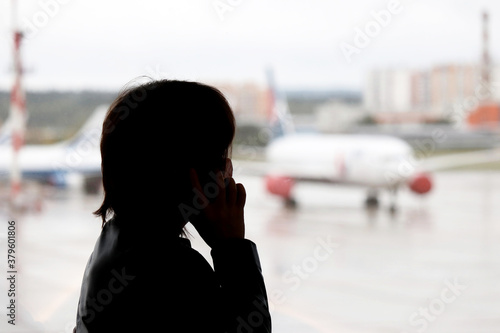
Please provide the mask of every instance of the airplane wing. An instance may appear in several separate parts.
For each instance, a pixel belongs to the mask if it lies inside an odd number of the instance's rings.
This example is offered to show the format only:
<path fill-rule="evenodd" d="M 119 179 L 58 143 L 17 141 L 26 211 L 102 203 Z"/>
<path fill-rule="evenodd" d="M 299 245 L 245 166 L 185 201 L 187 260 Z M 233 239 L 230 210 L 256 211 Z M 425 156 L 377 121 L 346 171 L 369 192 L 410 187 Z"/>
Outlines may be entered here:
<path fill-rule="evenodd" d="M 24 145 L 19 154 L 18 161 L 24 179 L 33 180 L 64 185 L 64 175 L 70 173 L 78 173 L 82 174 L 86 177 L 97 177 L 101 175 L 101 160 L 99 147 L 103 121 L 107 110 L 107 106 L 100 106 L 93 113 L 79 131 L 71 139 L 61 142 L 48 145 Z M 9 177 L 12 158 L 12 150 L 10 145 L 0 145 L 0 177 L 5 179 Z"/>

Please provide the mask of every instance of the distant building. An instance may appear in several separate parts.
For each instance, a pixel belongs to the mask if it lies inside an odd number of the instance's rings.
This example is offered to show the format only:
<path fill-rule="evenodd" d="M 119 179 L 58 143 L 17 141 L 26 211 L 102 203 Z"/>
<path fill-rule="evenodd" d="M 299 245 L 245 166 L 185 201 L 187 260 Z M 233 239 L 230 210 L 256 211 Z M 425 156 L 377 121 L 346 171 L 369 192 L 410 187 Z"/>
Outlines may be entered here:
<path fill-rule="evenodd" d="M 431 86 L 431 74 L 427 72 L 421 71 L 412 71 L 411 86 L 411 110 L 419 112 L 424 112 L 430 108 L 431 104 L 431 92 L 430 94 Z"/>
<path fill-rule="evenodd" d="M 238 118 L 258 121 L 262 121 L 266 119 L 268 110 L 269 100 L 269 96 L 267 88 L 253 83 L 215 83 L 214 86 L 220 90 L 224 94 L 235 114 Z"/>
<path fill-rule="evenodd" d="M 386 69 L 384 70 L 378 70 L 370 72 L 367 79 L 364 91 L 364 104 L 367 110 L 374 113 L 386 112 L 389 113 L 398 113 L 410 111 L 412 107 L 411 103 L 412 81 L 412 71 L 399 69 Z"/>
<path fill-rule="evenodd" d="M 415 122 L 419 123 L 440 121 L 445 119 L 454 120 L 460 119 L 464 124 L 468 114 L 484 100 L 487 94 L 491 100 L 500 101 L 500 90 L 495 83 L 495 77 L 500 77 L 494 74 L 500 71 L 497 67 L 492 71 L 493 77 L 490 88 L 485 88 L 481 78 L 481 71 L 479 66 L 471 64 L 449 65 L 437 66 L 427 70 L 393 69 L 381 69 L 371 71 L 366 78 L 363 96 L 365 109 L 378 121 L 384 123 Z"/>
<path fill-rule="evenodd" d="M 430 99 L 432 112 L 439 114 L 443 113 L 445 109 L 462 102 L 470 96 L 474 96 L 476 87 L 480 85 L 480 71 L 478 66 L 474 65 L 449 65 L 447 66 L 441 66 L 433 68 L 430 73 Z"/>
<path fill-rule="evenodd" d="M 473 128 L 490 129 L 498 129 L 500 126 L 500 107 L 498 103 L 483 103 L 476 108 L 467 115 L 467 122 L 468 126 Z"/>

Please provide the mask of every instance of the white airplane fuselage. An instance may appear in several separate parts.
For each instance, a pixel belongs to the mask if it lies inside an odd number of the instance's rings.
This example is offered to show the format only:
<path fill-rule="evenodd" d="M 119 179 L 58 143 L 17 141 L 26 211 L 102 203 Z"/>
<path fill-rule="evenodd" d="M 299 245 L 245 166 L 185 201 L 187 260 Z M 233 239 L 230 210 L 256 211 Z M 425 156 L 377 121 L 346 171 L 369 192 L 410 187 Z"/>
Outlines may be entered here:
<path fill-rule="evenodd" d="M 63 145 L 25 145 L 19 152 L 17 158 L 17 164 L 21 171 L 23 178 L 37 180 L 54 184 L 63 185 L 64 175 L 73 172 L 84 174 L 89 173 L 95 173 L 98 169 L 100 165 L 100 158 L 99 151 L 91 150 L 87 152 L 75 150 Z M 0 172 L 3 179 L 8 178 L 11 169 L 13 164 L 13 152 L 10 146 L 0 147 Z"/>
<path fill-rule="evenodd" d="M 284 198 L 287 205 L 295 205 L 293 189 L 297 181 L 316 181 L 346 185 L 353 185 L 368 188 L 367 205 L 377 202 L 377 190 L 387 190 L 395 194 L 400 187 L 407 186 L 412 191 L 418 194 L 428 193 L 433 186 L 429 175 L 418 171 L 412 166 L 413 156 L 413 149 L 409 144 L 399 138 L 379 135 L 329 134 L 298 134 L 294 133 L 277 138 L 270 143 L 266 151 L 266 158 L 271 168 L 265 177 L 267 192 Z"/>
<path fill-rule="evenodd" d="M 411 159 L 413 150 L 406 142 L 394 137 L 370 135 L 328 134 L 292 134 L 278 138 L 270 143 L 266 152 L 266 157 L 272 166 L 272 173 L 286 175 L 295 179 L 318 180 L 350 184 L 357 184 L 375 188 L 383 187 L 387 188 L 395 185 L 395 176 L 400 179 L 398 183 L 404 182 L 412 175 L 401 172 L 401 164 Z"/>

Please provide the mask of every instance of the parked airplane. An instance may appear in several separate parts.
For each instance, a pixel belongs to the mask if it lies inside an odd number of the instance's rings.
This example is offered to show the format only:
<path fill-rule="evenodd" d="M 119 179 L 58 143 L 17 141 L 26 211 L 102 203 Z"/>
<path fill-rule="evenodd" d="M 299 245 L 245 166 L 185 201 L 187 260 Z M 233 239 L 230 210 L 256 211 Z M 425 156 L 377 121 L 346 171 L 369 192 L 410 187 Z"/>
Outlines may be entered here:
<path fill-rule="evenodd" d="M 96 109 L 76 135 L 66 141 L 47 145 L 26 145 L 19 151 L 18 162 L 23 179 L 60 186 L 65 186 L 67 182 L 67 175 L 71 173 L 83 174 L 85 183 L 85 189 L 89 191 L 95 191 L 101 174 L 99 144 L 104 116 L 107 110 L 107 106 L 101 106 Z M 10 143 L 11 139 L 9 127 L 10 122 L 8 118 L 0 132 L 0 179 L 8 179 L 12 165 L 13 152 Z"/>
<path fill-rule="evenodd" d="M 289 207 L 295 207 L 297 203 L 293 193 L 294 185 L 299 181 L 316 181 L 365 187 L 368 191 L 366 205 L 378 205 L 378 191 L 386 190 L 393 194 L 394 199 L 391 205 L 391 211 L 396 209 L 395 197 L 399 187 L 408 186 L 414 192 L 420 194 L 428 193 L 432 187 L 431 176 L 427 173 L 417 171 L 410 163 L 414 161 L 412 147 L 404 141 L 396 137 L 373 135 L 299 133 L 295 131 L 285 96 L 276 90 L 272 73 L 268 72 L 271 99 L 269 116 L 275 137 L 268 145 L 265 152 L 266 162 L 260 165 L 242 162 L 241 166 L 253 169 L 258 165 L 258 173 L 265 174 L 265 182 L 267 191 L 284 199 L 285 204 Z"/>

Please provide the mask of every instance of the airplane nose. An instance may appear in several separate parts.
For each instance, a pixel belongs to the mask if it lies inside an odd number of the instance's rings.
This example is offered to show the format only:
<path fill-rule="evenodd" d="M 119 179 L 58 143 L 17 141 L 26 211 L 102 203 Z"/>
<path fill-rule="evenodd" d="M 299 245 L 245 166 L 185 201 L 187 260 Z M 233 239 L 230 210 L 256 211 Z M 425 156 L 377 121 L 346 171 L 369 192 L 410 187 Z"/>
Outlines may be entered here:
<path fill-rule="evenodd" d="M 432 188 L 432 181 L 430 175 L 427 173 L 422 172 L 417 174 L 409 180 L 408 184 L 410 189 L 414 192 L 418 194 L 425 194 L 429 192 Z"/>

